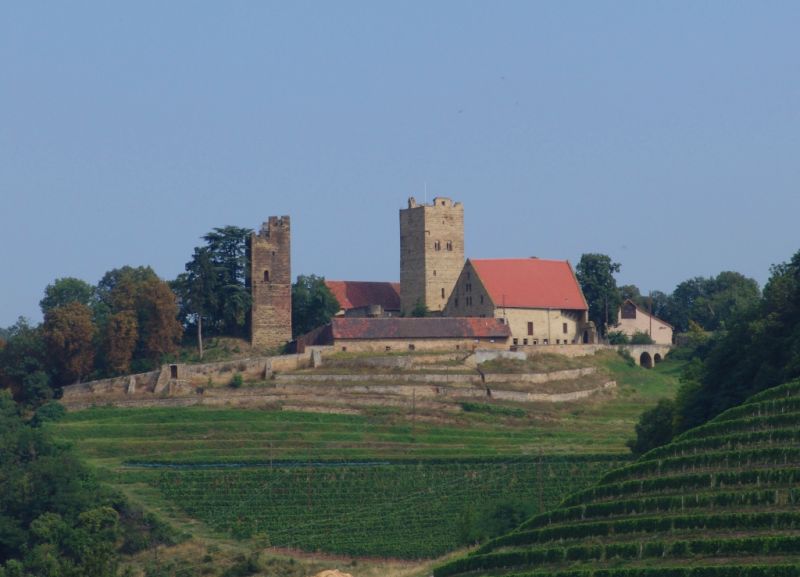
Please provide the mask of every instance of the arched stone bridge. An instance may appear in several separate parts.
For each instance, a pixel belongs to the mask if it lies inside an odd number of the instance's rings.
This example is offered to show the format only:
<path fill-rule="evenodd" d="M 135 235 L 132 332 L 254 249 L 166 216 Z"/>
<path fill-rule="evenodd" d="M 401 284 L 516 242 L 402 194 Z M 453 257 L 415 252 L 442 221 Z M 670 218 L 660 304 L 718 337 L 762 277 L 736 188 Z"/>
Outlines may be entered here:
<path fill-rule="evenodd" d="M 631 354 L 637 365 L 647 368 L 651 368 L 656 364 L 663 360 L 671 349 L 671 345 L 651 344 L 653 345 L 623 345 L 622 348 L 625 348 Z"/>

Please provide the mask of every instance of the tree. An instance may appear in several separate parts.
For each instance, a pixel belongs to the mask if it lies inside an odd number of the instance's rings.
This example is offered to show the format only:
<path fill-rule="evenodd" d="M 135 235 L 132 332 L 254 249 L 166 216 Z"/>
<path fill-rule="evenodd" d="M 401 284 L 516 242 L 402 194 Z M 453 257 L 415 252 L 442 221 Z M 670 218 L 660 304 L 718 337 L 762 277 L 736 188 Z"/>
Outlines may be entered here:
<path fill-rule="evenodd" d="M 0 386 L 12 391 L 15 397 L 22 402 L 36 404 L 52 395 L 49 389 L 51 369 L 49 365 L 47 352 L 41 329 L 30 325 L 27 320 L 21 317 L 13 326 L 8 329 L 8 338 L 4 347 L 0 349 Z"/>
<path fill-rule="evenodd" d="M 680 283 L 672 293 L 663 318 L 672 324 L 680 332 L 686 332 L 691 321 L 700 325 L 704 330 L 712 331 L 724 328 L 740 311 L 757 305 L 760 294 L 759 287 L 755 280 L 733 271 L 723 271 L 715 277 L 696 277 Z"/>
<path fill-rule="evenodd" d="M 175 353 L 178 348 L 183 332 L 182 328 L 177 318 L 178 310 L 176 296 L 165 282 L 159 279 L 149 279 L 141 283 L 137 296 L 137 308 L 140 340 L 144 355 L 157 363 L 163 356 Z"/>
<path fill-rule="evenodd" d="M 62 385 L 68 384 L 82 378 L 91 373 L 94 363 L 95 351 L 93 341 L 95 333 L 95 326 L 92 319 L 92 311 L 88 306 L 79 302 L 73 301 L 67 304 L 48 310 L 45 316 L 43 326 L 43 336 L 49 356 L 56 368 L 57 382 Z"/>
<path fill-rule="evenodd" d="M 138 322 L 136 313 L 132 310 L 124 310 L 117 313 L 111 314 L 107 319 L 104 338 L 105 346 L 105 360 L 108 368 L 112 373 L 121 374 L 130 372 L 131 363 L 138 338 Z"/>
<path fill-rule="evenodd" d="M 0 480 L 0 575 L 39 576 L 59 577 L 66 576 L 109 577 L 118 573 L 119 546 L 122 534 L 119 529 L 121 519 L 118 508 L 125 510 L 124 498 L 112 494 L 99 484 L 91 472 L 76 457 L 66 445 L 56 443 L 49 437 L 47 429 L 24 421 L 8 391 L 0 391 Z"/>
<path fill-rule="evenodd" d="M 673 422 L 675 407 L 673 401 L 666 399 L 661 399 L 655 407 L 643 413 L 635 427 L 636 439 L 630 440 L 626 443 L 633 453 L 638 456 L 643 454 L 650 450 L 668 443 L 672 439 L 673 431 Z"/>
<path fill-rule="evenodd" d="M 410 313 L 411 317 L 423 318 L 428 316 L 429 312 L 428 308 L 424 302 L 420 299 L 418 299 Z"/>
<path fill-rule="evenodd" d="M 292 286 L 292 322 L 293 336 L 302 335 L 317 327 L 322 326 L 330 322 L 331 317 L 335 315 L 341 308 L 339 302 L 325 284 L 324 277 L 317 276 L 313 275 L 299 275 L 296 282 Z"/>
<path fill-rule="evenodd" d="M 249 270 L 248 247 L 252 230 L 233 226 L 226 226 L 221 228 L 217 228 L 203 237 L 207 244 L 210 261 L 216 274 L 213 284 L 215 295 L 213 302 L 215 306 L 211 312 L 211 317 L 219 333 L 231 335 L 244 334 L 251 305 L 251 297 L 249 289 Z"/>
<path fill-rule="evenodd" d="M 628 285 L 624 285 L 619 288 L 620 296 L 621 301 L 630 300 L 634 302 L 638 306 L 646 310 L 649 310 L 648 302 L 647 298 L 642 295 L 639 288 L 635 285 L 630 284 Z"/>
<path fill-rule="evenodd" d="M 197 247 L 195 251 L 192 260 L 185 265 L 186 270 L 171 284 L 179 299 L 180 317 L 186 325 L 190 324 L 189 319 L 193 319 L 194 327 L 196 331 L 198 349 L 200 358 L 203 358 L 203 329 L 204 319 L 219 307 L 218 301 L 220 297 L 218 286 L 219 276 L 212 260 L 211 250 L 207 247 Z"/>
<path fill-rule="evenodd" d="M 183 329 L 178 319 L 178 309 L 175 295 L 167 284 L 159 278 L 150 267 L 131 267 L 127 266 L 107 272 L 98 285 L 98 309 L 97 316 L 100 320 L 105 370 L 110 373 L 127 372 L 134 364 L 137 370 L 151 367 L 158 363 L 163 356 L 175 353 L 178 348 Z"/>
<path fill-rule="evenodd" d="M 64 306 L 70 303 L 75 302 L 88 306 L 92 306 L 95 296 L 95 288 L 85 281 L 71 277 L 67 277 L 57 279 L 45 288 L 45 295 L 40 302 L 41 311 L 45 314 L 52 309 Z"/>
<path fill-rule="evenodd" d="M 595 324 L 604 336 L 607 332 L 609 323 L 616 320 L 617 312 L 622 301 L 613 274 L 620 271 L 620 264 L 612 262 L 609 256 L 601 254 L 583 254 L 576 269 L 576 275 L 589 306 L 589 317 Z"/>
<path fill-rule="evenodd" d="M 187 329 L 193 328 L 197 331 L 198 348 L 202 350 L 202 338 L 204 333 L 236 336 L 245 334 L 248 325 L 251 302 L 249 271 L 249 239 L 252 233 L 251 229 L 227 226 L 215 229 L 203 237 L 205 246 L 195 248 L 192 258 L 185 266 L 185 271 L 172 284 L 180 302 L 180 316 Z"/>

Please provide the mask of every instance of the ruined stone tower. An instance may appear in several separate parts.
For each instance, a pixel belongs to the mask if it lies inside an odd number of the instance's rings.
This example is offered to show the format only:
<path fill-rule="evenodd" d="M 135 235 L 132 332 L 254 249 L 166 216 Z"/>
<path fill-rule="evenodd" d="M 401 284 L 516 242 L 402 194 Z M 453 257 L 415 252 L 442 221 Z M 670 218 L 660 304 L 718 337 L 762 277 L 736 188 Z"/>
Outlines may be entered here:
<path fill-rule="evenodd" d="M 408 208 L 400 210 L 400 260 L 401 306 L 403 313 L 409 315 L 418 302 L 424 304 L 430 312 L 437 313 L 443 310 L 464 265 L 464 233 L 462 204 L 443 197 L 434 198 L 432 204 L 418 204 L 413 197 L 408 200 Z"/>
<path fill-rule="evenodd" d="M 281 347 L 292 339 L 291 316 L 291 273 L 290 250 L 290 216 L 271 216 L 262 226 L 259 232 L 251 234 L 250 245 L 252 305 L 251 316 L 251 343 L 254 348 L 263 349 Z"/>

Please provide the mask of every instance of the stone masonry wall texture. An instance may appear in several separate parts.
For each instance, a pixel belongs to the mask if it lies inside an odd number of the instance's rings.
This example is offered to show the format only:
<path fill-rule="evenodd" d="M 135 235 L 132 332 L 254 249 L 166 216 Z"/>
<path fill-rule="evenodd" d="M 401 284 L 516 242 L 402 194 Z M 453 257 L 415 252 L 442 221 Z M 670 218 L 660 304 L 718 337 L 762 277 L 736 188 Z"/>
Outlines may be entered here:
<path fill-rule="evenodd" d="M 252 298 L 251 327 L 251 345 L 257 349 L 269 349 L 282 346 L 292 339 L 291 319 L 291 272 L 290 249 L 290 216 L 271 216 L 262 226 L 258 233 L 253 233 L 251 237 L 251 276 Z"/>
<path fill-rule="evenodd" d="M 401 310 L 408 315 L 420 301 L 432 312 L 442 312 L 464 265 L 464 213 L 462 204 L 443 197 L 434 198 L 432 204 L 419 204 L 413 197 L 408 200 L 408 208 L 400 210 L 400 254 Z"/>

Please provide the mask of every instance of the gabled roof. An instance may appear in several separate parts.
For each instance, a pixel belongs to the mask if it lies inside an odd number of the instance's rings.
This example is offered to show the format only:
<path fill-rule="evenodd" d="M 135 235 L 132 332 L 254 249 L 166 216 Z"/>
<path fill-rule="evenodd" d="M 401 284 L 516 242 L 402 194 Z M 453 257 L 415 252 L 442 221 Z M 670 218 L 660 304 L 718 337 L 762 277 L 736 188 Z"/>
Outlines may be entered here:
<path fill-rule="evenodd" d="M 647 316 L 651 317 L 655 320 L 667 326 L 672 329 L 675 329 L 672 325 L 660 318 L 652 314 L 648 311 L 640 306 L 635 302 L 631 299 L 627 299 L 621 304 L 629 303 L 633 305 L 637 310 Z M 621 312 L 621 306 L 620 309 Z"/>
<path fill-rule="evenodd" d="M 544 308 L 578 310 L 588 310 L 588 306 L 572 269 L 568 261 L 548 260 L 532 258 L 522 259 L 479 259 L 469 260 L 496 307 L 525 308 Z"/>
<path fill-rule="evenodd" d="M 336 317 L 331 319 L 333 339 L 401 339 L 424 338 L 492 338 L 505 339 L 510 336 L 510 329 L 501 319 L 469 317 L 400 318 L 396 317 L 384 318 Z"/>
<path fill-rule="evenodd" d="M 347 281 L 330 281 L 326 280 L 325 284 L 336 298 L 343 310 L 365 307 L 371 305 L 381 305 L 384 310 L 400 311 L 400 284 L 391 282 Z"/>

